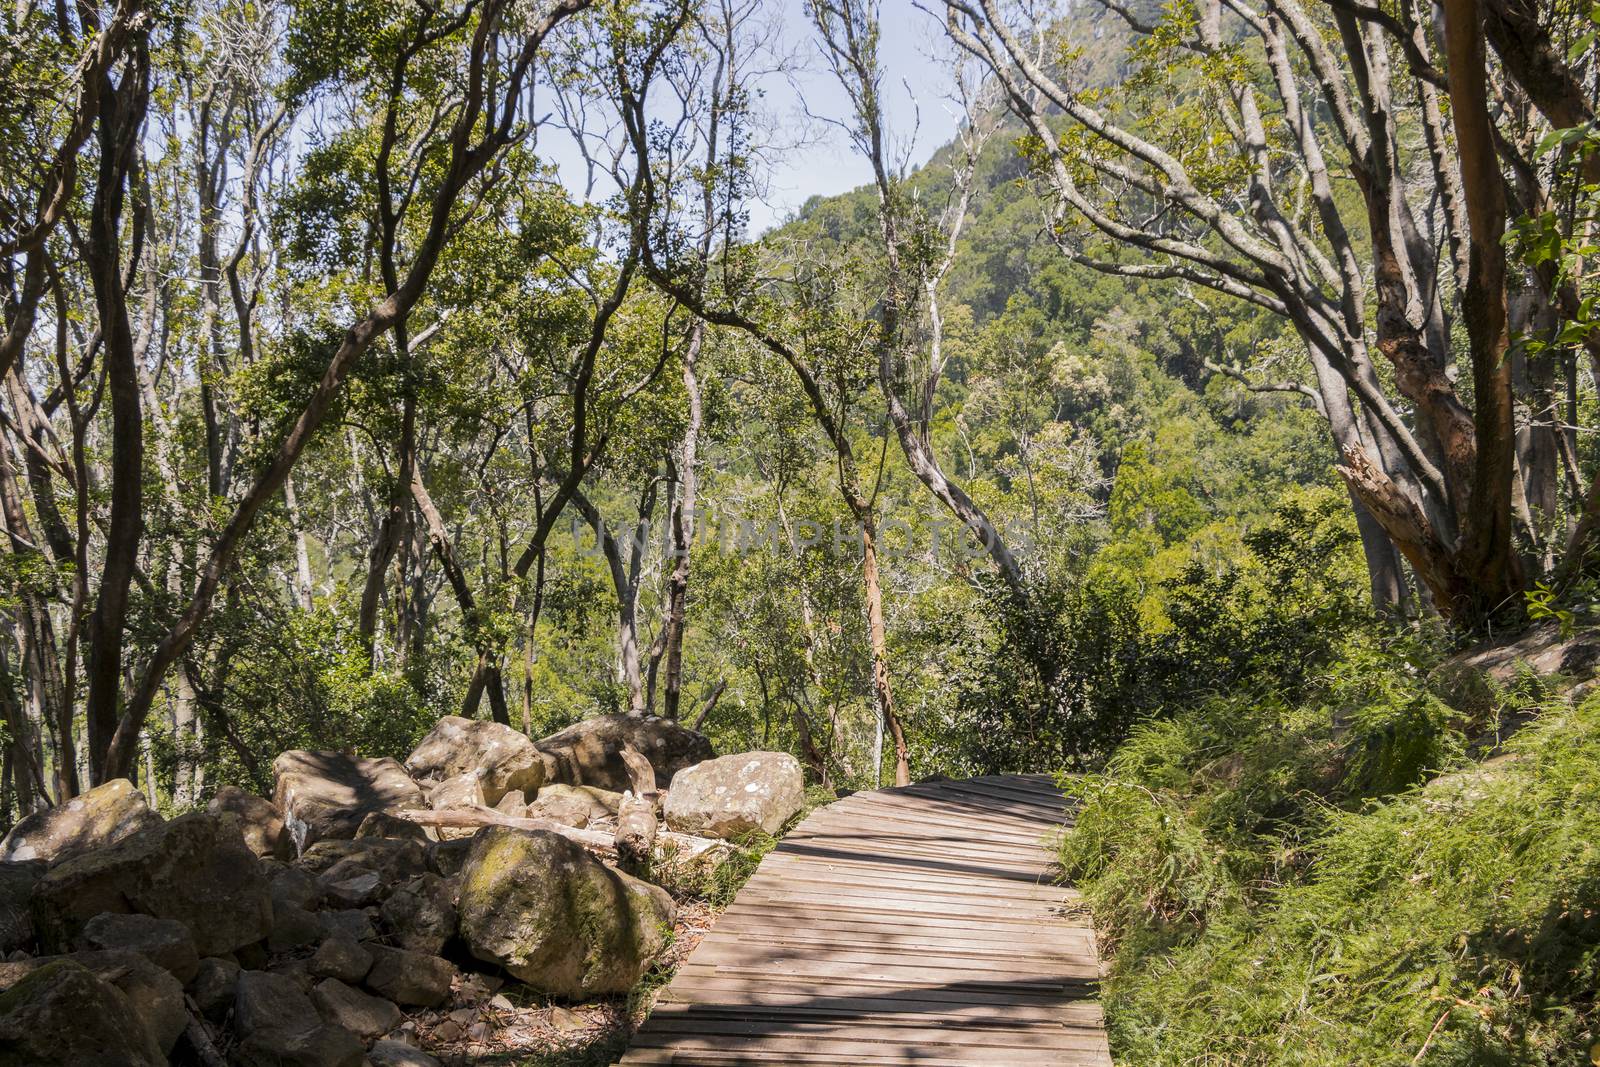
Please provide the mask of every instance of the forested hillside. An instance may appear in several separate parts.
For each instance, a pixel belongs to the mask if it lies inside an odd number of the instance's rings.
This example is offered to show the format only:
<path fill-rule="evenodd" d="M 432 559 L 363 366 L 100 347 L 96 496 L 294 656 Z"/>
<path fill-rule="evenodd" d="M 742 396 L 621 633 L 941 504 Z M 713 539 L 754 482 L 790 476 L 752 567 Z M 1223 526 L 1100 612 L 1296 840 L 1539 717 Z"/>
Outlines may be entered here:
<path fill-rule="evenodd" d="M 447 715 L 492 723 L 544 745 L 567 728 L 703 734 L 693 751 L 791 753 L 815 802 L 852 790 L 1002 772 L 1059 773 L 1079 808 L 1060 854 L 1105 935 L 1108 1025 L 1122 1063 L 1578 1063 L 1596 1057 L 1592 719 L 1583 655 L 1489 675 L 1458 657 L 1526 634 L 1580 648 L 1600 590 L 1596 289 L 1598 9 L 1565 0 L 1077 2 L 1049 5 L 649 0 L 175 0 L 42 5 L 23 0 L 0 13 L 0 285 L 6 298 L 0 348 L 0 829 L 125 778 L 167 819 L 248 793 L 287 806 L 283 754 L 408 759 L 400 792 L 430 797 L 465 765 L 412 766 Z M 872 180 L 755 233 L 750 212 L 782 167 L 822 138 L 862 163 Z M 945 98 L 913 100 L 889 33 L 929 26 Z M 957 114 L 955 139 L 924 158 L 911 127 L 935 106 Z M 633 763 L 606 787 L 650 796 L 676 772 Z M 838 89 L 837 107 L 783 99 L 804 68 Z M 734 876 L 674 891 L 724 898 Z"/>

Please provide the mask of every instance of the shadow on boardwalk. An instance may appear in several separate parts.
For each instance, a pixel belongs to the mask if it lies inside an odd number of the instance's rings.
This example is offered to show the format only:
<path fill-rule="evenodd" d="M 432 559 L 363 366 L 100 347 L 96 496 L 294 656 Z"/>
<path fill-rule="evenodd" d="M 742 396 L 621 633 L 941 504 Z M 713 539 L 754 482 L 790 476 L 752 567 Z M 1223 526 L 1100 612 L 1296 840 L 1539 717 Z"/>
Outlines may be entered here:
<path fill-rule="evenodd" d="M 1043 843 L 1067 818 L 1059 791 L 1043 776 L 1003 776 L 857 794 L 812 814 L 773 852 L 677 973 L 620 1063 L 624 1066 L 749 1064 L 956 1067 L 1068 1067 L 1110 1064 L 1099 1007 L 1093 996 L 1099 969 L 1093 935 L 1079 916 L 1076 893 L 1052 879 L 1052 856 Z"/>

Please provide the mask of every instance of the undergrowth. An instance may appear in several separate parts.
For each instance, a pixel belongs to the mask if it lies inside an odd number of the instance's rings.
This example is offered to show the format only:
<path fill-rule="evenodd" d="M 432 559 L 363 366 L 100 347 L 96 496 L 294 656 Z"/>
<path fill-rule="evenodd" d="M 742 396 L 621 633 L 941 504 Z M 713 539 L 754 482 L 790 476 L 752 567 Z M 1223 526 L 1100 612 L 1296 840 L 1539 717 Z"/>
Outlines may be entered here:
<path fill-rule="evenodd" d="M 1600 972 L 1600 695 L 1574 706 L 1531 676 L 1499 695 L 1496 709 L 1460 712 L 1435 691 L 1423 647 L 1372 647 L 1351 652 L 1303 701 L 1290 705 L 1265 694 L 1214 699 L 1181 717 L 1141 727 L 1100 773 L 1064 783 L 1083 805 L 1060 849 L 1064 870 L 1083 889 L 1113 963 L 1103 989 L 1108 1025 L 1118 1062 L 1130 1065 L 1454 1065 L 1480 1067 L 1589 1064 L 1596 1038 L 1595 988 Z M 1529 724 L 1496 751 L 1473 751 L 1486 723 L 1512 705 Z"/>

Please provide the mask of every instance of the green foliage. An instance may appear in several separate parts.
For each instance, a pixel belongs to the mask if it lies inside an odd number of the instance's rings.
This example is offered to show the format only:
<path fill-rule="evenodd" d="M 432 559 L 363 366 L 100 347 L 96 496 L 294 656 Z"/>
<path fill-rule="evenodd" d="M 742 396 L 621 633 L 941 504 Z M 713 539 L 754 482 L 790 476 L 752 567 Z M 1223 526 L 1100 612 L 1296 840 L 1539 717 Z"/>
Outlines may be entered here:
<path fill-rule="evenodd" d="M 1428 642 L 1356 640 L 1294 700 L 1274 690 L 1220 697 L 1175 718 L 1140 726 L 1100 774 L 1065 781 L 1083 807 L 1062 846 L 1063 867 L 1083 890 L 1114 963 L 1105 988 L 1108 1021 L 1119 1062 L 1153 1065 L 1213 1062 L 1246 1065 L 1444 1064 L 1517 1065 L 1584 1064 L 1595 1037 L 1591 991 L 1600 972 L 1600 854 L 1592 844 L 1600 824 L 1600 698 L 1569 707 L 1542 686 L 1500 693 L 1500 703 L 1542 707 L 1545 713 L 1484 764 L 1467 759 L 1468 742 L 1485 724 L 1446 705 L 1427 679 L 1436 657 Z"/>

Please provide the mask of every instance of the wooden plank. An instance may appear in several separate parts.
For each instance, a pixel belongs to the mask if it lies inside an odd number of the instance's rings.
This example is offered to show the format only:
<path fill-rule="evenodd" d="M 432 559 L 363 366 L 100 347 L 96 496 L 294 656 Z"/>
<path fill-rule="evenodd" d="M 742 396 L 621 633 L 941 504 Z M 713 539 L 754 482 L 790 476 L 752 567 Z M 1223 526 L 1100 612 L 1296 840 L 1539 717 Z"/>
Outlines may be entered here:
<path fill-rule="evenodd" d="M 1101 967 L 1086 917 L 1078 913 L 1076 891 L 1053 882 L 1049 840 L 1071 817 L 1060 794 L 1046 775 L 1018 775 L 929 783 L 853 795 L 812 814 L 774 850 L 679 969 L 621 1063 L 624 1067 L 749 1064 L 953 1067 L 1107 1067 L 1110 1063 L 1099 1006 L 1092 997 Z"/>

